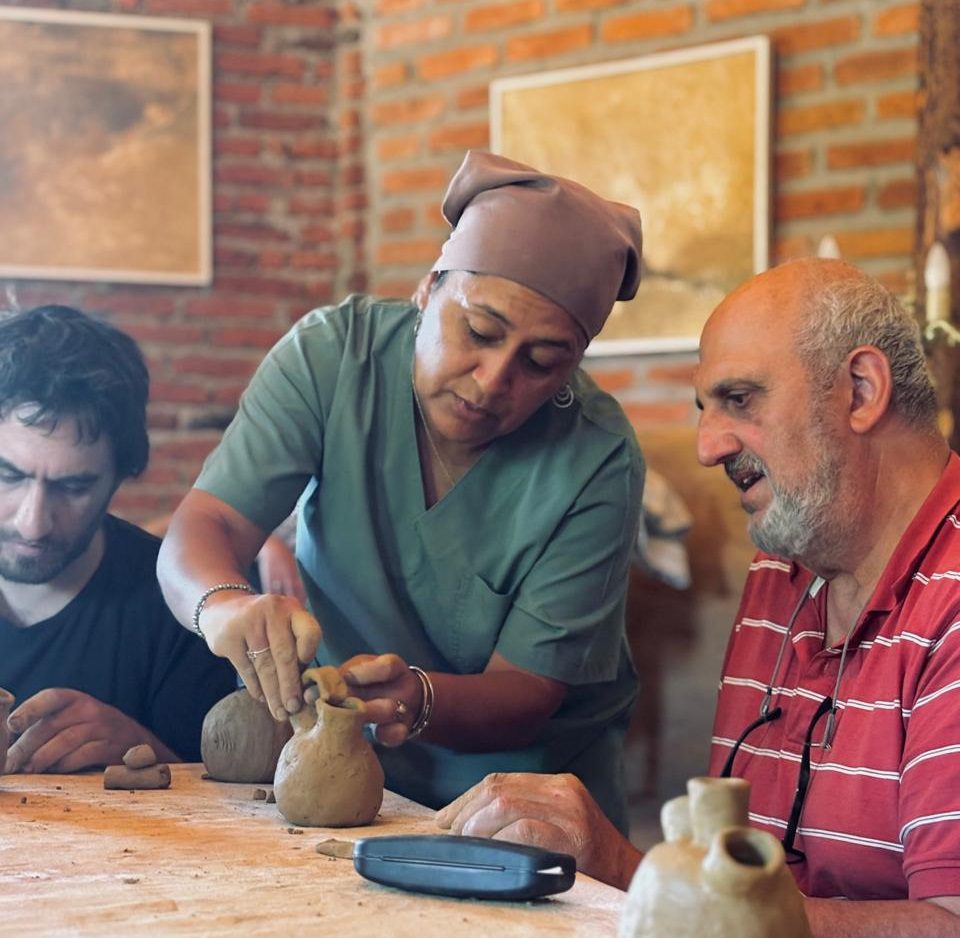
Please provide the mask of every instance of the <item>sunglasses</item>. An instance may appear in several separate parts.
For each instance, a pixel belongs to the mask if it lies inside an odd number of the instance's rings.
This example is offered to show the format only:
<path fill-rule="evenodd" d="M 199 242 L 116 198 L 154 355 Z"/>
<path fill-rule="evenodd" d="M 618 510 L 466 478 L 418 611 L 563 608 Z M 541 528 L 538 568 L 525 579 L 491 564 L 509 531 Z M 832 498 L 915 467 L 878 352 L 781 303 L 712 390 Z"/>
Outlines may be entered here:
<path fill-rule="evenodd" d="M 789 865 L 799 863 L 806 860 L 804 852 L 795 847 L 795 840 L 812 775 L 811 760 L 813 749 L 830 750 L 835 732 L 838 708 L 837 697 L 852 630 L 852 626 L 845 638 L 832 694 L 822 699 L 807 728 L 801 753 L 800 769 L 786 830 L 781 842 Z M 789 619 L 768 684 L 760 706 L 759 717 L 748 725 L 734 743 L 719 776 L 727 779 L 731 776 L 735 758 L 748 736 L 761 726 L 775 721 L 783 715 L 783 708 L 779 706 L 771 708 L 776 680 L 794 624 L 807 598 L 816 596 L 825 581 L 816 576 L 798 601 Z M 815 740 L 818 728 L 825 717 L 823 736 Z"/>

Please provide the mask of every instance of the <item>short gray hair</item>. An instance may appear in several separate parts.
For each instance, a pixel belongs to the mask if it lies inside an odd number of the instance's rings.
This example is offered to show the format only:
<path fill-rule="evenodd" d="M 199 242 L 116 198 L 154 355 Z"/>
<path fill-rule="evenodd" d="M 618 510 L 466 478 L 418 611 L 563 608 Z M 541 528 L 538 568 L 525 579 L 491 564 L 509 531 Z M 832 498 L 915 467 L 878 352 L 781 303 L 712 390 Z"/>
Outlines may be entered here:
<path fill-rule="evenodd" d="M 889 361 L 892 378 L 892 408 L 907 422 L 936 432 L 938 408 L 935 387 L 924 353 L 918 323 L 904 308 L 890 290 L 869 276 L 832 279 L 812 286 L 810 305 L 796 332 L 797 352 L 816 385 L 824 389 L 832 386 L 837 371 L 847 354 L 859 345 L 871 345 L 882 351 Z"/>

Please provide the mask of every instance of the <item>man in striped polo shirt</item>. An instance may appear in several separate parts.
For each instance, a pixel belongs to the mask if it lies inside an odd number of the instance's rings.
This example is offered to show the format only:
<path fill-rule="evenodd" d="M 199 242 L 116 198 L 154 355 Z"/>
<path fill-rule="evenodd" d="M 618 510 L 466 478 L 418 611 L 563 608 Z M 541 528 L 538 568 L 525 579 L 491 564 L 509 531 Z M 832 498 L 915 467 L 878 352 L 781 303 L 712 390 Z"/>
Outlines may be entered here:
<path fill-rule="evenodd" d="M 816 936 L 960 936 L 960 458 L 950 452 L 937 426 L 937 407 L 916 324 L 882 285 L 841 261 L 806 259 L 781 265 L 748 281 L 718 306 L 703 331 L 696 385 L 700 417 L 697 455 L 704 465 L 721 465 L 738 488 L 758 554 L 751 568 L 723 666 L 709 772 L 742 776 L 751 781 L 751 823 L 782 839 Z M 532 841 L 576 854 L 580 870 L 625 888 L 641 855 L 604 825 L 584 792 L 571 777 L 492 776 L 442 811 L 438 820 L 459 833 Z"/>
<path fill-rule="evenodd" d="M 721 465 L 740 490 L 752 540 L 761 550 L 752 564 L 724 663 L 710 761 L 711 775 L 727 771 L 751 780 L 751 822 L 783 839 L 799 887 L 809 897 L 807 909 L 815 935 L 960 935 L 960 874 L 960 461 L 938 431 L 936 401 L 915 323 L 885 288 L 843 261 L 804 259 L 773 268 L 736 290 L 712 315 L 702 334 L 696 387 L 701 414 L 697 456 L 704 465 Z"/>

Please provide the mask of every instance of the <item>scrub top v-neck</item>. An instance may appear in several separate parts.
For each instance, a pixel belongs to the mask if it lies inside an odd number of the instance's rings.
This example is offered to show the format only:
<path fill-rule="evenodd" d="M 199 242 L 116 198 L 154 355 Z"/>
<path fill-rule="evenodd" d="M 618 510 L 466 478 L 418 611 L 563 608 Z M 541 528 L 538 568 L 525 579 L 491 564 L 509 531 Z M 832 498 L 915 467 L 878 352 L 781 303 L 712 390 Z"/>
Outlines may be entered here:
<path fill-rule="evenodd" d="M 531 746 L 510 752 L 460 753 L 419 741 L 394 749 L 378 748 L 390 788 L 433 807 L 444 804 L 491 771 L 575 771 L 618 825 L 625 823 L 619 749 L 636 686 L 623 629 L 627 569 L 639 515 L 643 468 L 632 432 L 618 405 L 579 370 L 572 381 L 576 401 L 564 410 L 547 403 L 517 431 L 494 441 L 454 487 L 427 510 L 416 437 L 412 379 L 414 309 L 409 304 L 354 296 L 339 305 L 308 313 L 266 357 L 242 399 L 239 412 L 196 482 L 268 532 L 286 516 L 303 490 L 296 551 L 311 608 L 325 630 L 319 659 L 337 664 L 356 654 L 392 652 L 425 669 L 458 674 L 480 673 L 495 650 L 515 665 L 571 685 L 563 704 Z"/>

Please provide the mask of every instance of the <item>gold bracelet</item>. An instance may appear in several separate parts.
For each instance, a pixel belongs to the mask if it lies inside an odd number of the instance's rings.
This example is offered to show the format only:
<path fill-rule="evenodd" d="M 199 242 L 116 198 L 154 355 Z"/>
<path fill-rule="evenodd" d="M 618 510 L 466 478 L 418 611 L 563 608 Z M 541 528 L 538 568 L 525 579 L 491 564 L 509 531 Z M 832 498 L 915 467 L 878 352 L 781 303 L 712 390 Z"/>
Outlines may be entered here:
<path fill-rule="evenodd" d="M 428 726 L 433 712 L 435 697 L 433 684 L 428 674 L 419 667 L 412 665 L 408 667 L 420 680 L 422 688 L 422 703 L 420 712 L 417 718 L 411 726 L 406 741 L 412 740 L 419 736 Z"/>
<path fill-rule="evenodd" d="M 256 593 L 256 591 L 249 583 L 222 583 L 209 587 L 200 597 L 194 609 L 192 620 L 192 628 L 195 633 L 205 640 L 205 636 L 200 627 L 199 622 L 200 615 L 209 597 L 218 591 L 235 590 Z"/>

